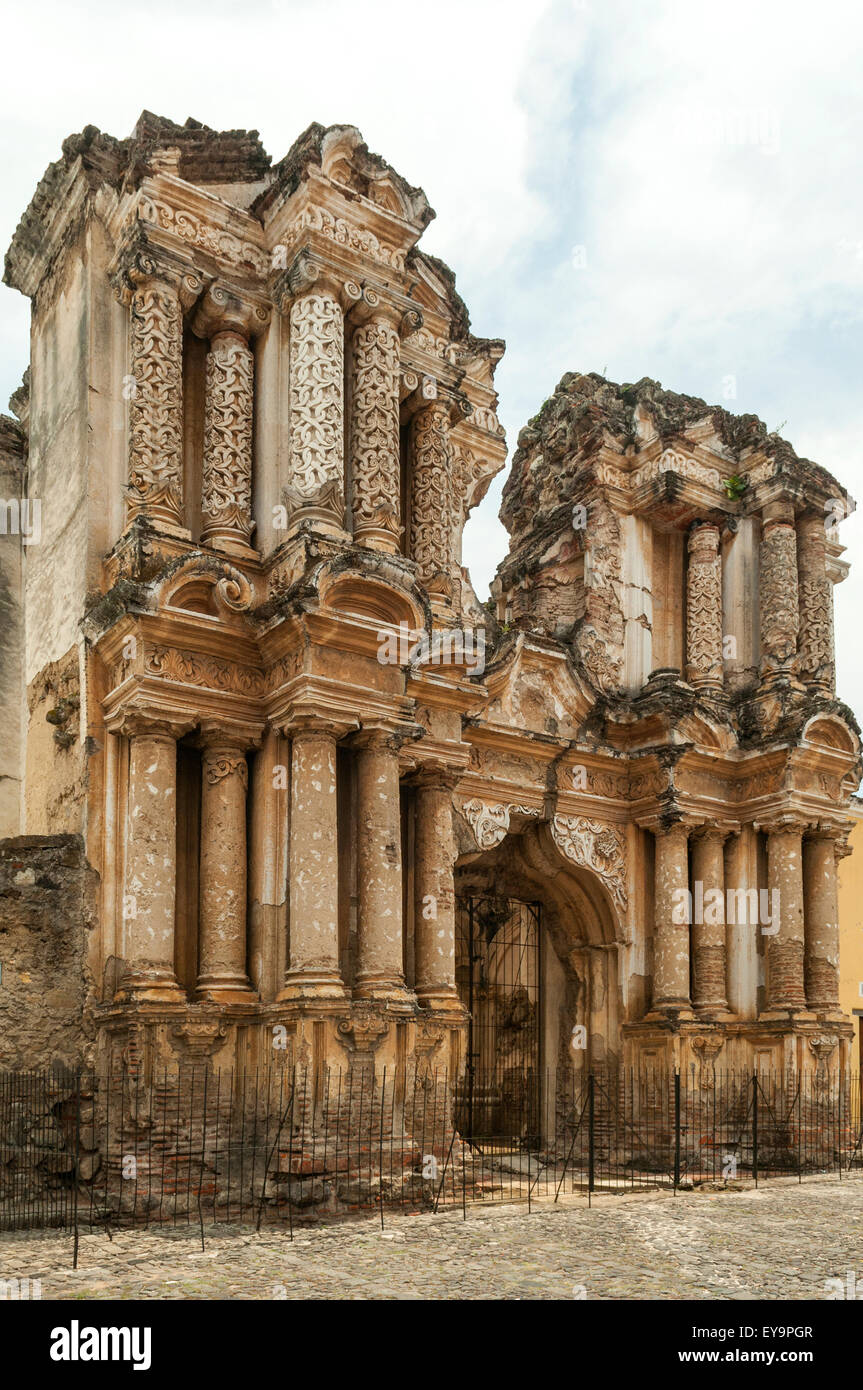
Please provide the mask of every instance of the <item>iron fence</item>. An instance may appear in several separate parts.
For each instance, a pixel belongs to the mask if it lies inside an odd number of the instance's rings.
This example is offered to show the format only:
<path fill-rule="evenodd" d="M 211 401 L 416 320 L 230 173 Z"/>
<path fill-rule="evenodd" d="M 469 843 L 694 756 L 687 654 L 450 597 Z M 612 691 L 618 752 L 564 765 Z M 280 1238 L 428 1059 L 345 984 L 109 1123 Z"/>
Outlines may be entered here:
<path fill-rule="evenodd" d="M 60 1069 L 0 1074 L 0 1229 L 53 1228 L 75 1230 L 81 1229 L 197 1224 L 231 1222 L 294 1227 L 364 1211 L 434 1212 L 478 1203 L 559 1200 L 564 1196 L 691 1186 L 823 1173 L 846 1177 L 863 1172 L 863 1118 L 860 1077 L 704 1069 L 701 1073 L 611 1071 L 535 1073 L 516 1089 L 499 1075 L 450 1078 L 445 1071 L 311 1070 L 287 1066 L 257 1071 L 220 1071 L 203 1065 L 152 1071 L 146 1080 L 130 1069 L 110 1076 Z M 476 1107 L 477 1087 L 486 1100 Z"/>

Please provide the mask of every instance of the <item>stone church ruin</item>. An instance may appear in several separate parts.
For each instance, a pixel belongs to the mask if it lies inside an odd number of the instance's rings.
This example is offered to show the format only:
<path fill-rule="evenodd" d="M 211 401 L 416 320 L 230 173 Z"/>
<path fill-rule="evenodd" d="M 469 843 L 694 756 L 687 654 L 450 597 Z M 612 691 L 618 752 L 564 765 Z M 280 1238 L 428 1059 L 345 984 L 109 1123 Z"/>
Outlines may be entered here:
<path fill-rule="evenodd" d="M 835 694 L 831 587 L 847 574 L 837 526 L 854 505 L 839 482 L 760 423 L 644 380 L 620 386 L 594 373 L 568 373 L 518 436 L 500 512 L 511 540 L 485 604 L 461 561 L 462 528 L 507 458 L 494 381 L 504 342 L 475 336 L 452 270 L 420 247 L 433 212 L 424 194 L 368 149 L 355 127 L 311 125 L 275 165 L 254 133 L 179 126 L 145 112 L 128 140 L 88 129 L 68 139 L 36 189 L 6 256 L 5 281 L 32 301 L 30 367 L 0 426 L 4 535 L 0 536 L 2 758 L 0 787 L 0 1069 L 62 1064 L 150 1078 L 184 1067 L 330 1069 L 410 1087 L 439 1069 L 472 1100 L 478 1127 L 493 1134 L 519 1096 L 550 1071 L 576 1079 L 593 1068 L 765 1068 L 841 1077 L 849 1065 L 851 1025 L 839 1008 L 836 873 L 861 768 L 858 724 Z"/>

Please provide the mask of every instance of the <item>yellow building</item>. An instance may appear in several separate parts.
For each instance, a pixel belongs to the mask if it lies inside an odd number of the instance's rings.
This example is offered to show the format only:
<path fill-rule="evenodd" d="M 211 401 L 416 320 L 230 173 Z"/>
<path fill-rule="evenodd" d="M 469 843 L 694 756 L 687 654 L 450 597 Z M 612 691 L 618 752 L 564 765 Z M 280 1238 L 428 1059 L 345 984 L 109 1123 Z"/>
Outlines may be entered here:
<path fill-rule="evenodd" d="M 854 817 L 855 822 L 849 841 L 852 853 L 840 861 L 839 870 L 840 974 L 840 1000 L 842 1009 L 852 1017 L 855 1029 L 855 1040 L 852 1053 L 854 1069 L 863 1072 L 863 1042 L 861 1038 L 861 1024 L 863 1020 L 863 798 L 854 797 L 848 813 Z"/>

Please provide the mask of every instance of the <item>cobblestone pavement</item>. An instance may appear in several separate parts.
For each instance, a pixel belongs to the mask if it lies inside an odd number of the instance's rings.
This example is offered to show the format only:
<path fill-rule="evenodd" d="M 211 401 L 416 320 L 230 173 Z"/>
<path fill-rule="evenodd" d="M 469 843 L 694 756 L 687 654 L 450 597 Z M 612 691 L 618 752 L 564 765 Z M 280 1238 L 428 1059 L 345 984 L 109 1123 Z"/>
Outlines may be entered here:
<path fill-rule="evenodd" d="M 466 1223 L 460 1211 L 431 1216 L 387 1216 L 383 1232 L 377 1218 L 296 1231 L 292 1244 L 287 1233 L 224 1226 L 207 1228 L 205 1251 L 195 1230 L 158 1230 L 82 1235 L 78 1271 L 72 1270 L 72 1237 L 43 1233 L 0 1236 L 0 1279 L 42 1279 L 42 1299 L 328 1299 L 375 1300 L 708 1299 L 824 1299 L 828 1278 L 846 1280 L 850 1270 L 863 1288 L 863 1181 L 828 1180 L 739 1191 L 596 1197 L 591 1210 L 581 1198 L 560 1206 L 469 1208 Z"/>

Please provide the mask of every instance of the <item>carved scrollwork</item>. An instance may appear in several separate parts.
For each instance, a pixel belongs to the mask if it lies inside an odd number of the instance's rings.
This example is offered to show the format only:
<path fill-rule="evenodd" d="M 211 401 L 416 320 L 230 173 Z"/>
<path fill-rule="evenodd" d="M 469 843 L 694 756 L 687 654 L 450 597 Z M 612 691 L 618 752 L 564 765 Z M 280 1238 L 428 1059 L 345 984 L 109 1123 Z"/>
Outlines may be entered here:
<path fill-rule="evenodd" d="M 237 775 L 246 790 L 248 785 L 248 766 L 245 756 L 241 751 L 214 748 L 205 750 L 204 763 L 204 774 L 209 785 L 215 785 L 227 777 Z"/>
<path fill-rule="evenodd" d="M 604 883 L 621 918 L 625 915 L 627 902 L 624 834 L 619 827 L 580 816 L 554 815 L 551 826 L 553 838 L 560 851 L 572 862 L 595 873 Z"/>
<path fill-rule="evenodd" d="M 486 803 L 478 799 L 472 799 L 461 806 L 462 813 L 470 825 L 479 848 L 483 850 L 491 849 L 503 841 L 510 828 L 510 819 L 513 814 L 520 814 L 531 817 L 538 817 L 541 813 L 539 809 L 514 804 Z"/>

